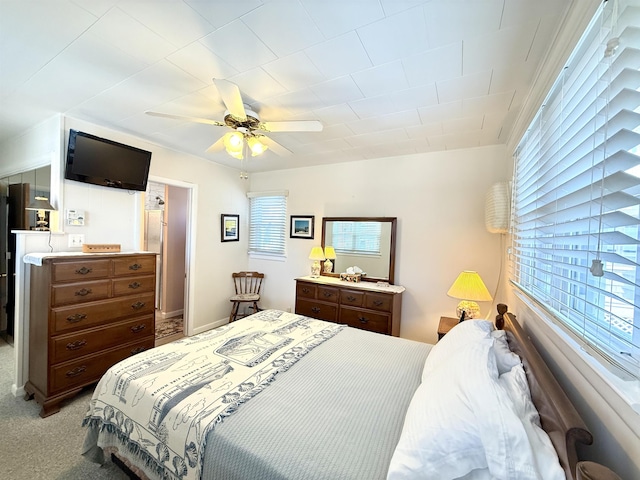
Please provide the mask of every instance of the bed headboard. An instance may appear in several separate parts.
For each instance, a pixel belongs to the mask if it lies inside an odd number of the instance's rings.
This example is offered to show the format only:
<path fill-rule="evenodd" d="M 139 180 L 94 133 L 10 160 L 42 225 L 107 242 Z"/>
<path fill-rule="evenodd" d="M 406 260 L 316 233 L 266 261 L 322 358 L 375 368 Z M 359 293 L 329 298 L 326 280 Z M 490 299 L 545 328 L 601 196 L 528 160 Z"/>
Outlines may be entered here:
<path fill-rule="evenodd" d="M 525 332 L 516 320 L 515 315 L 507 312 L 507 306 L 499 303 L 496 321 L 496 328 L 503 329 L 507 332 L 507 338 L 511 349 L 521 357 L 527 377 L 533 402 L 539 412 L 542 426 L 549 436 L 558 454 L 561 465 L 565 471 L 567 480 L 573 480 L 577 479 L 576 468 L 578 461 L 576 447 L 578 443 L 589 445 L 593 444 L 593 438 L 577 411 L 557 381 Z"/>

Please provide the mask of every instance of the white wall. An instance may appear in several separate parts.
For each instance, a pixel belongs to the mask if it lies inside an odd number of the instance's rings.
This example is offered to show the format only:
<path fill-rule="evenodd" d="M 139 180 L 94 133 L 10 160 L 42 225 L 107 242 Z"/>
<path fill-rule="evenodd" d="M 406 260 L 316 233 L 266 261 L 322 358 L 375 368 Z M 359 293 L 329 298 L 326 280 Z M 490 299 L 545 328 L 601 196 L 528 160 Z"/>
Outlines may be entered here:
<path fill-rule="evenodd" d="M 454 316 L 458 300 L 448 297 L 445 293 L 462 270 L 477 270 L 492 293 L 499 279 L 501 252 L 501 235 L 486 233 L 484 222 L 484 200 L 486 192 L 494 182 L 506 180 L 510 158 L 502 145 L 420 155 L 416 155 L 252 174 L 250 178 L 250 191 L 289 190 L 287 210 L 289 215 L 315 215 L 315 240 L 287 239 L 287 258 L 285 262 L 250 259 L 248 268 L 266 273 L 262 306 L 293 310 L 295 302 L 295 278 L 311 274 L 308 256 L 312 246 L 321 244 L 322 216 L 385 216 L 398 218 L 395 283 L 406 288 L 402 303 L 401 337 L 434 343 L 437 338 L 437 326 L 441 315 Z M 483 316 L 496 314 L 490 302 L 480 303 Z"/>
<path fill-rule="evenodd" d="M 21 235 L 21 255 L 38 251 L 70 251 L 66 237 L 67 233 L 81 233 L 85 235 L 85 243 L 119 243 L 124 251 L 139 250 L 143 210 L 142 193 L 109 188 L 62 180 L 68 130 L 72 128 L 151 151 L 152 157 L 150 174 L 160 180 L 169 179 L 192 189 L 193 230 L 190 238 L 189 251 L 191 289 L 189 293 L 188 333 L 196 333 L 220 324 L 228 317 L 230 309 L 228 298 L 234 293 L 230 272 L 245 269 L 247 264 L 247 246 L 246 235 L 238 242 L 220 243 L 220 213 L 239 213 L 246 221 L 248 202 L 246 196 L 247 182 L 239 178 L 238 171 L 191 155 L 173 151 L 122 133 L 75 119 L 56 117 L 0 146 L 2 165 L 1 173 L 16 173 L 52 162 L 52 193 L 56 182 L 61 182 L 60 197 L 54 205 L 62 212 L 66 209 L 83 209 L 86 214 L 86 225 L 76 227 L 64 227 L 64 232 L 52 235 L 37 233 Z M 28 339 L 28 280 L 24 271 L 18 284 L 16 328 L 23 334 L 15 339 L 17 366 L 16 378 L 13 387 L 14 394 L 19 394 L 25 382 L 28 369 L 26 362 Z M 5 164 L 5 158 L 11 158 L 11 164 Z"/>

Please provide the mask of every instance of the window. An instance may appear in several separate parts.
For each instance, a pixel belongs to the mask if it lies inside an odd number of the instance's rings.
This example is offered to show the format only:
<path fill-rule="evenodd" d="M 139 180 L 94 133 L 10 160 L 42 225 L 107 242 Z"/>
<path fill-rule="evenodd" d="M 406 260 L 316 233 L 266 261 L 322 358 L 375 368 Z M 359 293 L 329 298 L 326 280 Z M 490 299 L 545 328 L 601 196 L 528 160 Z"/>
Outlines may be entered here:
<path fill-rule="evenodd" d="M 608 1 L 601 7 L 516 150 L 512 231 L 514 258 L 512 281 L 603 358 L 635 377 L 640 378 L 640 166 L 640 6 L 638 2 Z"/>
<path fill-rule="evenodd" d="M 287 192 L 265 192 L 261 193 L 249 192 L 250 204 L 249 235 L 249 253 L 276 256 L 285 256 L 286 219 Z"/>
<path fill-rule="evenodd" d="M 338 253 L 364 255 L 380 255 L 381 222 L 343 221 L 338 222 L 333 222 L 332 233 L 332 240 L 334 248 Z"/>

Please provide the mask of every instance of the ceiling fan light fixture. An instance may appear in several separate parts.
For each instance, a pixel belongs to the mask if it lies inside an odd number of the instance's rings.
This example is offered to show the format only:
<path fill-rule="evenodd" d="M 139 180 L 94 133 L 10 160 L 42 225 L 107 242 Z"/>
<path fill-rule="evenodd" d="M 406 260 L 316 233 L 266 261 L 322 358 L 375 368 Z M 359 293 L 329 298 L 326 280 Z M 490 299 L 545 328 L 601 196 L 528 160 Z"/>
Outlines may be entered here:
<path fill-rule="evenodd" d="M 256 156 L 261 154 L 265 152 L 269 147 L 261 142 L 260 142 L 259 138 L 255 136 L 250 136 L 247 140 L 248 145 L 252 153 L 252 156 Z"/>

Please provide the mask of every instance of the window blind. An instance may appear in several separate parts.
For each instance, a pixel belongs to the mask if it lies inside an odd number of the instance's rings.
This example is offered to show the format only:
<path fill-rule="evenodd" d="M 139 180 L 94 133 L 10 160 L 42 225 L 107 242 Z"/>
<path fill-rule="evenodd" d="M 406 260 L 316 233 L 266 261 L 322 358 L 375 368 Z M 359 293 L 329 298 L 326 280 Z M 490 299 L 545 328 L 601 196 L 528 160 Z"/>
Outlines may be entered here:
<path fill-rule="evenodd" d="M 381 227 L 381 222 L 364 222 L 360 221 L 356 222 L 344 221 L 333 222 L 332 235 L 333 246 L 336 252 L 346 254 L 373 255 L 380 255 Z"/>
<path fill-rule="evenodd" d="M 252 192 L 248 194 L 250 201 L 249 238 L 249 252 L 254 253 L 278 256 L 285 255 L 287 192 L 272 192 L 258 193 Z"/>
<path fill-rule="evenodd" d="M 515 154 L 512 236 L 514 257 L 512 281 L 545 308 L 566 327 L 609 362 L 640 379 L 640 240 L 640 0 L 610 1 L 600 8 L 517 148 Z"/>

